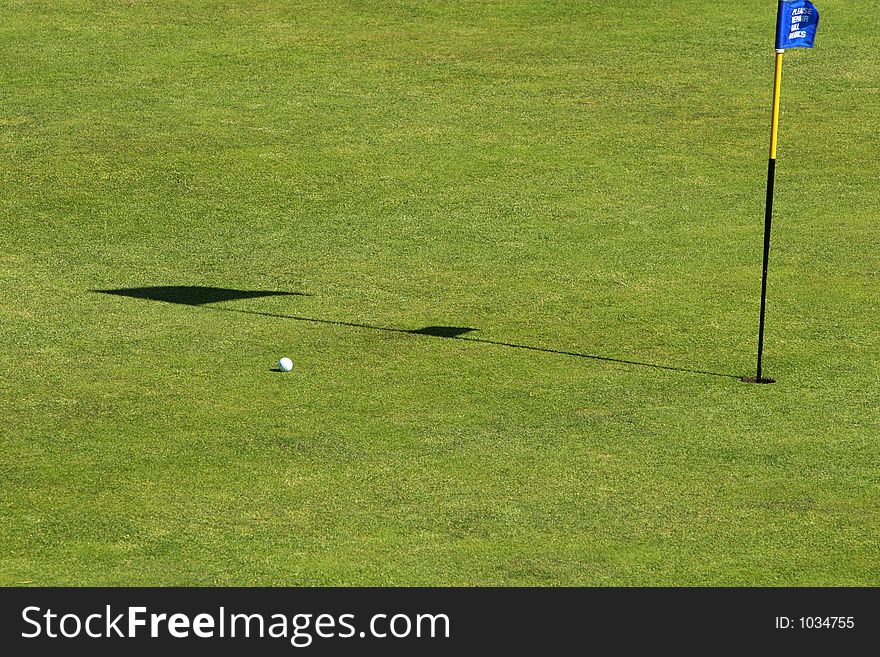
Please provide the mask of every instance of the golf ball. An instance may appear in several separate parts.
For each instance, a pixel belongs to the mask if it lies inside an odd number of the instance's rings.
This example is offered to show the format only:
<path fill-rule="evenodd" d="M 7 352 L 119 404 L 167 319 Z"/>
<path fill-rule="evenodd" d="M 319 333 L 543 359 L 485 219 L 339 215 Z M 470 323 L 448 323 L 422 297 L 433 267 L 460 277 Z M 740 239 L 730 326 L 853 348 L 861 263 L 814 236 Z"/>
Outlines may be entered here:
<path fill-rule="evenodd" d="M 285 372 L 291 371 L 293 367 L 293 363 L 291 359 L 286 357 L 282 357 L 278 362 L 279 369 Z"/>

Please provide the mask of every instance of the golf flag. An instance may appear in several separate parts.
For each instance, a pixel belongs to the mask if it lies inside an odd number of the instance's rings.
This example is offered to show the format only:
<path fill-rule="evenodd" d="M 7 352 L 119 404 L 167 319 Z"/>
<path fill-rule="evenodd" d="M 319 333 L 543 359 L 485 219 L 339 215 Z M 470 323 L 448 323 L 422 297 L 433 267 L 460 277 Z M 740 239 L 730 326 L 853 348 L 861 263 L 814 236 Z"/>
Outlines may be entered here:
<path fill-rule="evenodd" d="M 776 50 L 801 47 L 812 48 L 818 24 L 819 14 L 814 5 L 807 0 L 780 0 L 778 7 L 776 37 Z"/>
<path fill-rule="evenodd" d="M 777 148 L 782 74 L 782 62 L 785 49 L 803 47 L 812 49 L 819 18 L 819 13 L 813 4 L 807 0 L 779 0 L 778 7 L 776 33 L 775 73 L 771 124 L 770 155 L 768 163 L 762 274 L 757 363 L 757 375 L 753 378 L 743 378 L 744 381 L 756 383 L 773 383 L 775 380 L 763 376 L 763 352 L 769 255 Z"/>

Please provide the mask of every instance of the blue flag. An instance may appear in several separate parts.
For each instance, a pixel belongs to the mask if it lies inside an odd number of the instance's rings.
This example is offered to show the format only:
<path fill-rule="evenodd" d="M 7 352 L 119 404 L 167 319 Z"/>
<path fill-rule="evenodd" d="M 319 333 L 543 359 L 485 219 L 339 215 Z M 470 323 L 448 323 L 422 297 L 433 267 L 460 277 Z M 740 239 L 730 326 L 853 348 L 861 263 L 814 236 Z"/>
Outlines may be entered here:
<path fill-rule="evenodd" d="M 776 49 L 780 50 L 799 47 L 812 48 L 818 24 L 819 16 L 818 11 L 812 3 L 807 0 L 780 0 L 778 7 L 776 38 Z"/>

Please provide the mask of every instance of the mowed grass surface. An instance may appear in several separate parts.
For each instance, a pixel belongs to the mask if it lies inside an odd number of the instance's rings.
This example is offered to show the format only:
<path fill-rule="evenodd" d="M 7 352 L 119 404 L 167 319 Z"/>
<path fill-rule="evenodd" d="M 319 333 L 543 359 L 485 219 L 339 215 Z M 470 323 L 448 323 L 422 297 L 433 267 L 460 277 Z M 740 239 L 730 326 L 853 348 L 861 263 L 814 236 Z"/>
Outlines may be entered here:
<path fill-rule="evenodd" d="M 0 233 L 0 446 L 0 583 L 7 585 L 880 585 L 880 245 L 878 43 L 870 8 L 824 0 L 816 50 L 786 53 L 765 369 L 774 386 L 746 386 L 735 377 L 754 374 L 775 2 L 641 2 L 198 1 L 6 1 L 0 31 Z M 102 294 L 92 290 L 167 285 L 302 293 L 191 306 Z M 428 326 L 468 327 L 477 342 L 403 333 Z M 284 354 L 297 364 L 290 375 L 269 371 Z"/>

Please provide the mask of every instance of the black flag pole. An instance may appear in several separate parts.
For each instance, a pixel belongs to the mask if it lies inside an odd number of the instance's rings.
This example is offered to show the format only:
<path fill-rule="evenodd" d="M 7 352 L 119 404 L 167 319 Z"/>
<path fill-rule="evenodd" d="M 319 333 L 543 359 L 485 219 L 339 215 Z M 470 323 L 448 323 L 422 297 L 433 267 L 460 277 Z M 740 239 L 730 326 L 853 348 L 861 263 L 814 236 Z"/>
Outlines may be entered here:
<path fill-rule="evenodd" d="M 757 364 L 757 371 L 755 379 L 748 379 L 748 381 L 758 383 L 774 383 L 773 379 L 763 377 L 762 363 L 765 321 L 767 284 L 774 191 L 780 98 L 781 93 L 782 65 L 784 49 L 776 49 L 775 77 L 773 99 L 770 152 L 768 164 L 765 212 L 761 293 Z"/>

